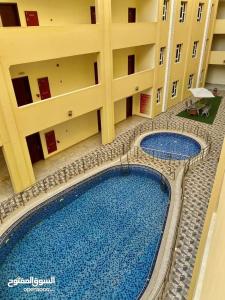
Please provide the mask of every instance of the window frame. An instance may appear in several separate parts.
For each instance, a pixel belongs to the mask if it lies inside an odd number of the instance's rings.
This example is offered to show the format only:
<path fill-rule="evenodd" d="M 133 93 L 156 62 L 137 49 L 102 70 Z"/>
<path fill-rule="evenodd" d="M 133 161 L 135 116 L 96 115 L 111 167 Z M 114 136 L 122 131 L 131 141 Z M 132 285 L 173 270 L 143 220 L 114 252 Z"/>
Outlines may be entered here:
<path fill-rule="evenodd" d="M 168 4 L 169 0 L 165 0 L 163 1 L 162 14 L 162 21 L 166 21 L 167 20 L 168 12 Z"/>
<path fill-rule="evenodd" d="M 171 97 L 174 98 L 177 96 L 178 86 L 178 82 L 180 81 L 177 80 L 172 83 L 172 88 Z"/>
<path fill-rule="evenodd" d="M 158 87 L 156 94 L 156 104 L 160 104 L 161 102 L 162 88 L 163 87 L 159 88 Z"/>
<path fill-rule="evenodd" d="M 194 76 L 193 72 L 192 74 L 189 75 L 188 83 L 187 87 L 188 89 L 192 88 Z"/>
<path fill-rule="evenodd" d="M 192 58 L 196 58 L 197 56 L 197 52 L 199 41 L 194 41 L 192 52 Z"/>
<path fill-rule="evenodd" d="M 179 20 L 180 23 L 184 23 L 186 19 L 187 7 L 187 2 L 185 1 L 181 1 L 180 11 Z"/>
<path fill-rule="evenodd" d="M 197 22 L 201 22 L 202 18 L 203 12 L 204 3 L 200 2 L 198 7 L 197 18 Z"/>
<path fill-rule="evenodd" d="M 159 63 L 159 65 L 163 65 L 165 60 L 165 55 L 166 47 L 160 47 Z"/>
<path fill-rule="evenodd" d="M 175 59 L 175 63 L 177 63 L 181 61 L 181 57 L 182 45 L 184 44 L 180 43 L 182 44 L 177 44 L 176 46 Z"/>

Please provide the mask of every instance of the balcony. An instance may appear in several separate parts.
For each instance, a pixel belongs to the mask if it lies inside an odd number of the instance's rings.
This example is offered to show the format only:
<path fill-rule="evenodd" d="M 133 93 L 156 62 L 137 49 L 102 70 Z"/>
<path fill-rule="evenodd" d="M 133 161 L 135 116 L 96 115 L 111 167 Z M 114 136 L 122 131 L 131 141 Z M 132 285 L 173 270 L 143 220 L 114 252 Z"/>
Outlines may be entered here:
<path fill-rule="evenodd" d="M 117 49 L 135 46 L 137 46 L 156 43 L 156 23 L 126 23 L 128 24 L 122 23 L 115 23 L 117 24 L 112 24 L 112 49 Z"/>
<path fill-rule="evenodd" d="M 66 27 L 40 27 L 18 28 L 12 28 L 5 30 L 0 29 L 0 52 L 2 57 L 4 57 L 9 65 L 19 64 L 36 61 L 76 55 L 96 52 L 100 52 L 102 43 L 101 25 L 97 24 L 97 25 L 80 24 Z M 88 47 L 87 44 L 87 36 L 88 38 Z"/>
<path fill-rule="evenodd" d="M 225 51 L 211 51 L 209 62 L 209 64 L 220 65 L 224 65 L 225 67 Z"/>
<path fill-rule="evenodd" d="M 217 19 L 215 25 L 214 34 L 225 34 L 225 19 Z"/>
<path fill-rule="evenodd" d="M 120 99 L 125 98 L 139 92 L 140 91 L 147 89 L 153 86 L 154 74 L 154 70 L 152 69 L 148 69 L 150 70 L 147 70 L 130 75 L 115 79 L 114 78 L 113 85 L 113 101 L 116 101 Z"/>
<path fill-rule="evenodd" d="M 20 126 L 20 130 L 23 135 L 26 136 L 45 129 L 51 127 L 79 116 L 98 109 L 103 106 L 104 100 L 104 90 L 101 85 L 97 85 L 86 88 L 65 94 L 50 98 L 43 101 L 36 102 L 25 106 L 20 107 L 16 109 L 16 117 Z M 68 115 L 68 111 L 72 111 L 72 117 Z"/>
<path fill-rule="evenodd" d="M 112 13 L 112 22 L 115 23 L 141 22 L 156 22 L 157 20 L 158 6 L 158 2 L 154 0 L 134 0 L 136 1 L 130 0 L 123 1 L 119 0 L 113 0 L 111 1 Z"/>

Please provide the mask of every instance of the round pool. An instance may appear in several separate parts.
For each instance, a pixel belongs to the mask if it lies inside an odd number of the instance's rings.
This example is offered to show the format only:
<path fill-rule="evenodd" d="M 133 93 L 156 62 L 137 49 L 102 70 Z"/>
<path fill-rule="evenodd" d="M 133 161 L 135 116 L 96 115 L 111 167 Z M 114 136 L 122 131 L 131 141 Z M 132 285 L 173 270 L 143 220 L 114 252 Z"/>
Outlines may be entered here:
<path fill-rule="evenodd" d="M 142 140 L 140 145 L 144 152 L 162 159 L 183 160 L 185 160 L 193 157 L 199 154 L 201 150 L 201 145 L 197 141 L 192 138 L 182 134 L 170 132 L 159 132 L 157 133 L 151 134 L 147 136 Z"/>

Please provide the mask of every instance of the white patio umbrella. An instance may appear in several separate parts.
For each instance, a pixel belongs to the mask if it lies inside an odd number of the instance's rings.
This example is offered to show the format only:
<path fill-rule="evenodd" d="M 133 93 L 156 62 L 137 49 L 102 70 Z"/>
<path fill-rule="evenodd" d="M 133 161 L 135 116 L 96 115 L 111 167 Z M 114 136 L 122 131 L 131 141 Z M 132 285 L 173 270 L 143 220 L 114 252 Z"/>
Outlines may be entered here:
<path fill-rule="evenodd" d="M 212 93 L 212 92 L 207 89 L 203 88 L 193 88 L 189 89 L 193 96 L 197 98 L 211 98 L 215 97 Z"/>

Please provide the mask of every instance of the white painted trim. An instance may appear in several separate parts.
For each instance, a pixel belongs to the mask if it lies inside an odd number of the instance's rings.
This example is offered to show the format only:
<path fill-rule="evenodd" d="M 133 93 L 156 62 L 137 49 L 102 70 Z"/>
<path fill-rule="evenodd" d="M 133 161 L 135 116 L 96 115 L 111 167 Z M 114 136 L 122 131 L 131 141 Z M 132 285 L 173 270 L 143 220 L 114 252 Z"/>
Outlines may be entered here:
<path fill-rule="evenodd" d="M 208 6 L 206 19 L 204 32 L 202 46 L 200 57 L 198 72 L 196 84 L 196 88 L 198 88 L 200 85 L 201 78 L 202 68 L 204 62 L 204 58 L 206 50 L 206 46 L 209 29 L 210 19 L 212 7 L 212 0 L 209 0 Z"/>
<path fill-rule="evenodd" d="M 216 222 L 216 218 L 217 216 L 215 212 L 212 216 L 212 217 L 211 221 L 207 238 L 204 252 L 202 261 L 199 275 L 195 293 L 194 298 L 193 300 L 200 300 L 201 298 L 201 293 L 206 270 L 207 262 L 212 239 L 213 234 Z"/>
<path fill-rule="evenodd" d="M 170 18 L 169 31 L 168 35 L 167 52 L 166 64 L 165 73 L 164 89 L 163 98 L 162 111 L 165 112 L 166 112 L 167 108 L 167 99 L 169 83 L 170 76 L 171 62 L 172 57 L 173 41 L 174 32 L 175 14 L 175 9 L 176 1 L 174 0 L 169 1 L 171 2 L 170 11 L 171 11 Z"/>

